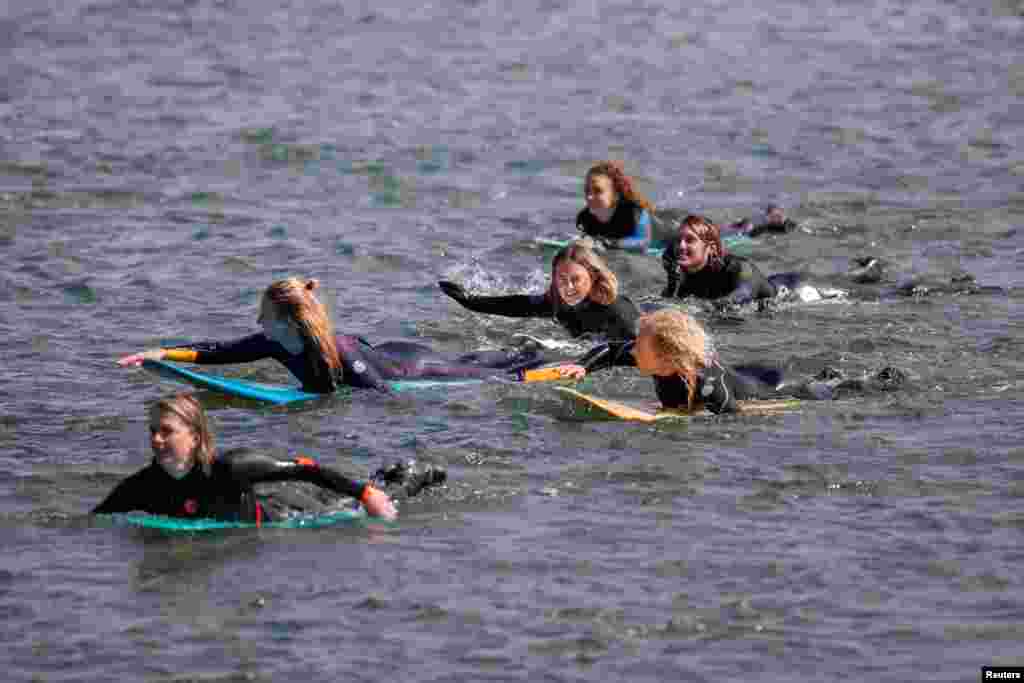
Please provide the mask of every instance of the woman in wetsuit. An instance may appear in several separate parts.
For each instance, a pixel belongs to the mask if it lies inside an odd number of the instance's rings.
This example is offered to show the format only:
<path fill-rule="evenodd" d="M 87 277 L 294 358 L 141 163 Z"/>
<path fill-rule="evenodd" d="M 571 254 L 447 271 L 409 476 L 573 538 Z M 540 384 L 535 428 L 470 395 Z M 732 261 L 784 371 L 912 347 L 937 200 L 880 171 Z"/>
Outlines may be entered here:
<path fill-rule="evenodd" d="M 149 350 L 128 355 L 118 360 L 119 366 L 137 366 L 147 359 L 180 361 L 204 364 L 244 363 L 271 357 L 283 364 L 302 384 L 304 390 L 317 393 L 329 393 L 344 385 L 389 391 L 388 379 L 431 379 L 484 378 L 498 375 L 521 380 L 525 371 L 543 362 L 538 353 L 524 350 L 474 352 L 453 358 L 438 355 L 425 346 L 408 342 L 390 342 L 374 346 L 357 336 L 335 334 L 326 309 L 316 297 L 317 281 L 290 278 L 272 283 L 262 297 L 259 318 L 263 331 L 233 341 L 195 343 L 180 347 Z"/>
<path fill-rule="evenodd" d="M 600 256 L 584 243 L 576 241 L 560 250 L 552 259 L 552 279 L 548 290 L 542 294 L 525 294 L 498 296 L 470 296 L 459 284 L 441 280 L 438 285 L 449 296 L 465 307 L 475 312 L 513 317 L 552 317 L 575 338 L 588 333 L 603 335 L 609 339 L 628 340 L 635 337 L 639 311 L 629 298 L 619 293 L 617 278 Z"/>
<path fill-rule="evenodd" d="M 622 162 L 604 161 L 590 168 L 585 176 L 584 191 L 587 206 L 578 213 L 576 221 L 577 229 L 610 249 L 643 250 L 648 247 L 652 238 L 652 218 L 654 207 L 634 186 L 632 178 L 626 174 Z"/>
<path fill-rule="evenodd" d="M 727 253 L 722 243 L 718 226 L 703 216 L 689 215 L 680 223 L 678 236 L 663 252 L 662 263 L 668 278 L 667 285 L 661 296 L 671 298 L 692 296 L 703 299 L 726 299 L 727 303 L 744 303 L 754 300 L 773 298 L 777 292 L 777 284 L 784 284 L 792 289 L 798 279 L 797 274 L 785 273 L 768 278 L 748 259 Z"/>
<path fill-rule="evenodd" d="M 335 493 L 359 500 L 371 516 L 393 519 L 397 516 L 395 506 L 387 494 L 369 484 L 353 480 L 334 469 L 302 457 L 291 460 L 281 460 L 246 450 L 232 451 L 219 456 L 215 455 L 214 439 L 202 405 L 191 394 L 180 394 L 155 403 L 150 412 L 150 442 L 154 457 L 149 465 L 119 483 L 107 497 L 92 510 L 94 514 L 139 511 L 176 517 L 211 518 L 259 523 L 280 518 L 282 506 L 268 499 L 258 499 L 252 485 L 264 482 L 302 481 L 311 483 Z"/>
<path fill-rule="evenodd" d="M 745 368 L 745 373 L 727 367 L 720 362 L 705 331 L 696 320 L 679 309 L 663 308 L 640 317 L 638 337 L 628 344 L 606 344 L 594 349 L 575 365 L 563 366 L 562 371 L 567 376 L 582 379 L 586 373 L 614 366 L 637 367 L 642 373 L 653 377 L 656 393 L 664 408 L 693 411 L 705 408 L 714 413 L 737 412 L 737 400 L 775 397 L 774 386 L 782 374 L 767 368 Z"/>

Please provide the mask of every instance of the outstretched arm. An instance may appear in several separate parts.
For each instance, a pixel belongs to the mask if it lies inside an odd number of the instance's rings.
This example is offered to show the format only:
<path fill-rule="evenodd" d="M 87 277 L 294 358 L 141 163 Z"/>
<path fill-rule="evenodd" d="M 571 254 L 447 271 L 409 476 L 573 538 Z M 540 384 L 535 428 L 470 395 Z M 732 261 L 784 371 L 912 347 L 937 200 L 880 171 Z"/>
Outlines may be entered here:
<path fill-rule="evenodd" d="M 254 483 L 276 481 L 305 481 L 357 499 L 362 503 L 370 515 L 390 519 L 397 518 L 397 512 L 393 504 L 386 494 L 366 483 L 351 479 L 334 468 L 323 466 L 310 458 L 298 457 L 293 460 L 281 460 L 245 449 L 225 453 L 221 458 L 230 466 L 232 475 L 239 480 Z"/>
<path fill-rule="evenodd" d="M 532 295 L 527 294 L 496 296 L 471 296 L 457 283 L 442 280 L 438 283 L 440 288 L 449 296 L 466 308 L 479 313 L 498 315 L 509 317 L 548 317 L 552 315 L 553 308 L 546 296 L 542 294 Z"/>
<path fill-rule="evenodd" d="M 277 345 L 266 337 L 263 333 L 256 333 L 239 339 L 225 342 L 210 341 L 194 343 L 179 347 L 147 350 L 122 357 L 116 362 L 119 366 L 124 367 L 141 365 L 145 360 L 165 360 L 206 364 L 246 363 L 273 356 Z"/>

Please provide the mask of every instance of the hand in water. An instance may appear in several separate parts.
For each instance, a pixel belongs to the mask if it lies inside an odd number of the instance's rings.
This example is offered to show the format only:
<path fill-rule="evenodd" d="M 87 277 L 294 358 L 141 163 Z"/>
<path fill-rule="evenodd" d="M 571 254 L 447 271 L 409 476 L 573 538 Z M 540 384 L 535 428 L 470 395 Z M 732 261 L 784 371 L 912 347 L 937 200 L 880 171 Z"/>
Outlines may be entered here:
<path fill-rule="evenodd" d="M 391 521 L 397 519 L 397 511 L 392 501 L 384 492 L 368 486 L 362 497 L 361 501 L 368 514 L 371 516 L 382 518 Z"/>
<path fill-rule="evenodd" d="M 469 298 L 463 287 L 456 283 L 449 281 L 442 280 L 437 283 L 445 294 L 457 301 L 461 302 Z"/>
<path fill-rule="evenodd" d="M 160 349 L 155 349 L 136 353 L 123 357 L 117 360 L 117 365 L 121 367 L 129 367 L 140 366 L 146 360 L 161 360 L 164 356 L 164 350 Z"/>

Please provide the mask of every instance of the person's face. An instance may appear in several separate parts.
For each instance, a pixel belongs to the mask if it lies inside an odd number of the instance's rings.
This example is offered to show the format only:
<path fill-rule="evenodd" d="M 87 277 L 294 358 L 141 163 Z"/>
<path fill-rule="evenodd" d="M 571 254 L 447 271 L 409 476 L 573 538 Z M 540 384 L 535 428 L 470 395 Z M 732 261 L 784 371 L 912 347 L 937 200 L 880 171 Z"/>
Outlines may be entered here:
<path fill-rule="evenodd" d="M 190 472 L 195 463 L 195 450 L 198 443 L 198 438 L 194 431 L 176 415 L 157 410 L 150 416 L 150 438 L 152 450 L 157 463 L 174 479 L 181 479 Z"/>
<path fill-rule="evenodd" d="M 262 327 L 267 338 L 280 344 L 292 354 L 301 353 L 304 347 L 303 341 L 294 324 L 288 319 L 279 315 L 274 306 L 264 299 L 261 308 L 258 320 Z"/>
<path fill-rule="evenodd" d="M 692 228 L 686 226 L 680 233 L 679 265 L 685 272 L 698 272 L 706 266 L 709 255 L 709 248 L 707 243 L 702 240 Z"/>
<path fill-rule="evenodd" d="M 614 208 L 617 198 L 611 178 L 605 175 L 594 175 L 589 178 L 586 184 L 585 191 L 586 200 L 588 208 L 593 212 L 605 215 Z"/>
<path fill-rule="evenodd" d="M 580 264 L 568 261 L 562 261 L 556 267 L 553 274 L 556 289 L 560 297 L 565 304 L 573 306 L 583 301 L 590 293 L 593 283 L 592 277 L 587 269 Z"/>
<path fill-rule="evenodd" d="M 659 375 L 664 376 L 673 374 L 673 370 L 664 360 L 655 347 L 653 336 L 642 324 L 632 351 L 638 370 L 644 375 Z"/>

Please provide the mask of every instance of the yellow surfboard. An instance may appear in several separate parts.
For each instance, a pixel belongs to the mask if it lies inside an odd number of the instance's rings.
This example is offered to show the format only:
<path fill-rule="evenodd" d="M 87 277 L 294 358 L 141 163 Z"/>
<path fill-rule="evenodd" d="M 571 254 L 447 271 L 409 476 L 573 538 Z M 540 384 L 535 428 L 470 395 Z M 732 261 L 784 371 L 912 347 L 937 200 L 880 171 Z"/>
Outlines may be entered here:
<path fill-rule="evenodd" d="M 686 419 L 695 415 L 711 414 L 703 410 L 692 412 L 681 410 L 658 409 L 650 411 L 612 400 L 598 398 L 568 387 L 558 386 L 553 389 L 580 414 L 591 419 L 621 420 L 648 423 L 669 419 Z M 782 399 L 778 400 L 739 401 L 739 412 L 749 414 L 772 414 L 798 406 L 802 402 L 798 399 Z"/>

